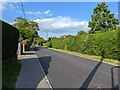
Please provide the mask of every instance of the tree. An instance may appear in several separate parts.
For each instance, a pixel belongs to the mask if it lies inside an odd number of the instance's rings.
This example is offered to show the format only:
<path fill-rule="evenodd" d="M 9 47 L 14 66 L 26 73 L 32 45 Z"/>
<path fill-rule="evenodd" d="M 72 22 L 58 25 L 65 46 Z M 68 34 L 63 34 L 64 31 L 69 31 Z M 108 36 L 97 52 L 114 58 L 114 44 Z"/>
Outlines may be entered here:
<path fill-rule="evenodd" d="M 14 19 L 14 21 L 18 22 L 12 25 L 17 28 L 19 30 L 19 34 L 22 39 L 23 40 L 31 38 L 33 39 L 33 38 L 38 36 L 38 32 L 37 32 L 39 29 L 38 23 L 33 21 L 29 21 L 21 17 L 16 17 L 18 18 Z"/>
<path fill-rule="evenodd" d="M 71 35 L 66 35 L 67 38 L 73 36 Z"/>
<path fill-rule="evenodd" d="M 48 42 L 51 41 L 51 37 L 49 37 L 48 40 Z"/>
<path fill-rule="evenodd" d="M 33 40 L 33 44 L 36 45 L 41 45 L 46 41 L 41 37 L 35 37 Z"/>
<path fill-rule="evenodd" d="M 78 35 L 82 35 L 87 33 L 84 31 L 80 31 L 76 34 Z"/>
<path fill-rule="evenodd" d="M 119 25 L 118 19 L 114 18 L 114 14 L 110 14 L 110 10 L 106 9 L 108 8 L 108 4 L 107 6 L 105 2 L 101 2 L 103 3 L 96 5 L 98 6 L 94 8 L 93 13 L 95 15 L 91 15 L 92 19 L 92 21 L 89 21 L 89 23 L 88 27 L 90 27 L 91 28 L 90 33 L 95 33 L 96 31 L 103 32 L 110 31 L 117 28 L 118 23 Z"/>

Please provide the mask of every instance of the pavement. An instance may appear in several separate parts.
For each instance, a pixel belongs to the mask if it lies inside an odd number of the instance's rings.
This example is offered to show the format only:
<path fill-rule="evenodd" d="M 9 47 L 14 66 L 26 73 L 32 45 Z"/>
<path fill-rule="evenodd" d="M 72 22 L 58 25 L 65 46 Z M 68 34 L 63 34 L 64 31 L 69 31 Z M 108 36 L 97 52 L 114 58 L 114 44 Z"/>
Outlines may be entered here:
<path fill-rule="evenodd" d="M 49 49 L 48 48 L 40 47 L 34 47 L 35 50 L 41 64 L 49 80 L 52 85 L 53 88 L 116 88 L 116 90 L 117 90 L 119 86 L 118 81 L 119 77 L 118 75 L 118 71 L 119 67 L 105 63 L 101 61 L 97 61 L 90 59 L 85 58 L 78 56 L 73 55 L 58 51 Z"/>
<path fill-rule="evenodd" d="M 119 66 L 116 66 L 105 63 L 101 61 L 97 61 L 90 59 L 85 58 L 78 56 L 73 55 L 58 51 L 49 49 L 47 48 L 34 46 L 31 51 L 28 51 L 19 57 L 19 59 L 22 65 L 22 68 L 20 74 L 17 79 L 16 86 L 16 88 L 45 88 L 49 89 L 62 88 L 92 88 L 106 88 L 104 89 L 111 88 L 115 88 L 115 90 L 118 90 L 119 86 L 118 79 L 120 80 L 118 74 L 118 72 Z"/>
<path fill-rule="evenodd" d="M 36 55 L 34 50 L 32 48 L 31 51 L 28 51 L 24 52 L 24 54 L 20 56 L 19 57 L 20 63 L 21 61 L 22 66 L 20 74 L 17 79 L 16 86 L 16 88 L 46 88 L 50 89 L 50 84 L 43 70 L 43 68 L 42 68 L 40 63 Z"/>

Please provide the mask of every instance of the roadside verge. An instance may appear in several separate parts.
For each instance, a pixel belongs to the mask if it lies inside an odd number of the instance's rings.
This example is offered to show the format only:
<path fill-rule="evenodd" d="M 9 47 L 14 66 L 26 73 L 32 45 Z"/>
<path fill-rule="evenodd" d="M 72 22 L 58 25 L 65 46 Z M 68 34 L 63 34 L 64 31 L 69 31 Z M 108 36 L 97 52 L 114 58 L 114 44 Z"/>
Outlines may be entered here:
<path fill-rule="evenodd" d="M 70 51 L 66 51 L 62 49 L 61 49 L 47 48 L 49 49 L 58 51 L 69 54 L 81 57 L 93 60 L 98 61 L 102 60 L 101 59 L 101 56 L 88 55 L 75 52 Z M 103 61 L 103 63 L 105 63 L 116 66 L 120 65 L 120 62 L 117 60 L 110 59 L 104 58 Z"/>

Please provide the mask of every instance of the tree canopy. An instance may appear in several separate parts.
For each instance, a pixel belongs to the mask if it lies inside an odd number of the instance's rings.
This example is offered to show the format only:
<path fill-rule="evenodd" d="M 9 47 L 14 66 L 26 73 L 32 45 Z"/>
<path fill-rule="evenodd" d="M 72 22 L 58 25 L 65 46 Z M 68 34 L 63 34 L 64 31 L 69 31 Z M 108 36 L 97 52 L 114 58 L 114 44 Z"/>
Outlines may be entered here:
<path fill-rule="evenodd" d="M 36 45 L 42 45 L 43 42 L 44 44 L 45 40 L 41 37 L 35 37 L 33 40 L 33 44 Z"/>
<path fill-rule="evenodd" d="M 108 4 L 107 6 L 105 2 L 101 2 L 103 3 L 97 5 L 97 7 L 95 7 L 93 11 L 93 15 L 91 15 L 92 19 L 92 21 L 89 21 L 89 26 L 87 26 L 91 28 L 90 33 L 95 33 L 96 31 L 103 32 L 110 31 L 117 28 L 118 23 L 119 25 L 118 19 L 114 18 L 114 14 L 110 14 L 110 10 L 106 9 L 108 8 Z"/>
<path fill-rule="evenodd" d="M 38 23 L 33 21 L 29 21 L 21 17 L 16 17 L 18 18 L 14 19 L 14 21 L 18 22 L 12 25 L 17 28 L 19 30 L 19 34 L 22 39 L 23 40 L 31 38 L 38 37 L 38 32 L 37 32 L 39 29 Z"/>
<path fill-rule="evenodd" d="M 77 35 L 81 35 L 86 34 L 86 32 L 82 30 L 83 31 L 79 31 L 77 34 Z"/>

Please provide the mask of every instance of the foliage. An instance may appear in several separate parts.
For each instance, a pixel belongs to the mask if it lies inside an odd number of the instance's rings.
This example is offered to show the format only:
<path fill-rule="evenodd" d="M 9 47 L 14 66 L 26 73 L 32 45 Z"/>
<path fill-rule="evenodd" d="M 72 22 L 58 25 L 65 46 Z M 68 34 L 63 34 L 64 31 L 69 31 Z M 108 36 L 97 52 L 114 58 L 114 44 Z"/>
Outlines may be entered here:
<path fill-rule="evenodd" d="M 52 42 L 50 37 L 48 40 L 48 41 L 43 43 L 43 46 L 52 47 Z"/>
<path fill-rule="evenodd" d="M 51 37 L 49 37 L 48 40 L 48 42 L 51 41 Z"/>
<path fill-rule="evenodd" d="M 66 38 L 73 36 L 71 35 L 66 35 Z"/>
<path fill-rule="evenodd" d="M 33 40 L 33 44 L 35 45 L 42 46 L 45 41 L 42 37 L 35 37 Z"/>
<path fill-rule="evenodd" d="M 24 43 L 25 43 L 25 49 L 27 52 L 30 48 L 32 42 L 32 38 L 28 38 L 30 39 L 26 39 L 21 42 Z"/>
<path fill-rule="evenodd" d="M 87 33 L 84 31 L 80 31 L 76 34 L 78 35 L 82 35 Z"/>
<path fill-rule="evenodd" d="M 39 29 L 38 23 L 33 21 L 29 21 L 21 17 L 16 17 L 18 18 L 14 19 L 14 21 L 18 22 L 12 25 L 17 28 L 19 31 L 20 39 L 19 37 L 19 42 L 27 41 L 26 42 L 28 43 L 25 45 L 29 45 L 27 46 L 26 46 L 28 50 L 30 48 L 28 48 L 32 43 L 34 38 L 37 37 L 38 37 L 38 32 L 37 32 Z"/>
<path fill-rule="evenodd" d="M 17 76 L 18 76 L 21 69 L 21 64 L 19 60 L 10 60 L 6 61 L 3 61 L 2 64 L 2 87 L 3 89 L 8 88 L 6 89 L 11 88 L 15 88 L 16 80 L 17 80 Z"/>
<path fill-rule="evenodd" d="M 64 50 L 67 51 L 67 46 L 66 44 Z"/>
<path fill-rule="evenodd" d="M 114 29 L 114 31 L 102 33 L 103 34 L 95 34 L 91 35 L 88 42 L 87 43 L 88 48 L 87 46 L 86 51 L 88 54 L 96 55 L 99 55 L 106 58 L 117 59 L 118 59 L 118 34 L 117 36 L 118 32 L 118 29 L 116 32 Z"/>
<path fill-rule="evenodd" d="M 92 19 L 92 21 L 89 21 L 89 26 L 87 26 L 91 28 L 90 33 L 101 32 L 112 31 L 110 30 L 116 29 L 118 24 L 119 24 L 118 19 L 114 18 L 114 14 L 110 14 L 110 10 L 106 9 L 108 8 L 108 4 L 107 6 L 105 2 L 100 3 L 102 4 L 98 4 L 96 8 L 94 8 L 93 13 L 95 15 L 91 15 Z"/>
<path fill-rule="evenodd" d="M 118 38 L 118 59 L 120 62 L 120 29 L 118 32 L 118 36 L 117 34 Z"/>
<path fill-rule="evenodd" d="M 16 51 L 17 53 L 18 44 L 19 40 L 18 42 L 19 38 L 19 31 L 14 27 L 8 24 L 3 21 L 0 20 L 1 23 L 2 21 L 2 60 L 14 58 L 15 59 L 17 58 Z"/>
<path fill-rule="evenodd" d="M 101 56 L 105 58 L 115 59 L 119 59 L 118 56 L 118 50 L 119 52 L 118 43 L 118 31 L 120 30 L 113 30 L 113 31 L 101 33 L 96 34 L 82 35 L 72 36 L 68 38 L 52 38 L 52 47 L 56 49 L 63 49 L 71 51 L 73 51 L 81 53 L 90 55 L 94 55 Z M 46 46 L 49 46 L 46 44 L 50 43 L 48 42 L 43 44 Z"/>
<path fill-rule="evenodd" d="M 19 34 L 23 39 L 24 40 L 29 38 L 33 38 L 38 36 L 37 30 L 39 30 L 38 25 L 38 23 L 33 21 L 29 21 L 21 17 L 16 17 L 18 18 L 14 19 L 14 21 L 18 22 L 12 25 L 17 28 L 19 30 Z"/>

